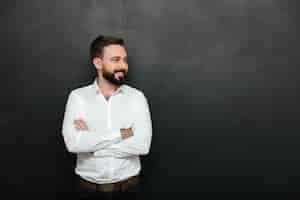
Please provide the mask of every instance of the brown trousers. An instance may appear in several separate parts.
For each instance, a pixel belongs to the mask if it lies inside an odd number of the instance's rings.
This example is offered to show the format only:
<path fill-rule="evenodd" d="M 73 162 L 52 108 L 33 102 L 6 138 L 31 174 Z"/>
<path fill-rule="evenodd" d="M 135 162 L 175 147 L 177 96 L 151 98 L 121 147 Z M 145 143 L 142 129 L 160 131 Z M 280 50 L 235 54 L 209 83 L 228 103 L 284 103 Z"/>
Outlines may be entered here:
<path fill-rule="evenodd" d="M 135 177 L 131 177 L 128 179 L 120 182 L 109 184 L 97 184 L 89 182 L 79 177 L 77 179 L 77 193 L 78 199 L 83 200 L 92 200 L 96 199 L 101 200 L 124 200 L 128 199 L 133 200 L 142 200 L 142 188 L 141 177 L 139 176 L 133 176 Z"/>

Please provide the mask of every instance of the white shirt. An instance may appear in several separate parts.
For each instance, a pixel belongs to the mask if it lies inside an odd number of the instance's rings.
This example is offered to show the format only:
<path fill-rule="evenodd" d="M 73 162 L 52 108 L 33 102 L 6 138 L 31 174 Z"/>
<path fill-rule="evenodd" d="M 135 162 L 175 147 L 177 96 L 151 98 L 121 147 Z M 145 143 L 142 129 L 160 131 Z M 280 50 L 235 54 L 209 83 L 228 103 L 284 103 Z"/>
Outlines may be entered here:
<path fill-rule="evenodd" d="M 84 179 L 99 184 L 117 182 L 139 174 L 141 169 L 141 165 L 139 155 L 144 155 L 148 154 L 150 147 L 152 135 L 152 126 L 149 108 L 146 97 L 141 91 L 124 84 L 119 87 L 107 101 L 100 91 L 96 79 L 93 84 L 73 90 L 69 95 L 67 100 L 62 128 L 62 133 L 68 152 L 77 153 L 77 160 L 75 172 Z M 77 130 L 74 125 L 74 119 L 82 118 L 87 124 L 89 130 Z M 121 137 L 120 129 L 132 127 L 134 135 L 129 138 L 122 140 Z"/>

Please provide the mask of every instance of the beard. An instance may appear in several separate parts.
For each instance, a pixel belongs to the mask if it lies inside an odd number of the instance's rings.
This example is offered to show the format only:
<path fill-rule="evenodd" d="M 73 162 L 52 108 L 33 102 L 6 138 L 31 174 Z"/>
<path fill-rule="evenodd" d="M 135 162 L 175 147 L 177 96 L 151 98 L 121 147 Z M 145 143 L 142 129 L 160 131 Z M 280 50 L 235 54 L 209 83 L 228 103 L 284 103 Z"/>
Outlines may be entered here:
<path fill-rule="evenodd" d="M 124 84 L 126 76 L 126 72 L 125 70 L 121 70 L 115 71 L 112 73 L 107 70 L 104 68 L 103 72 L 103 76 L 106 80 L 115 85 L 121 86 L 120 85 Z M 123 72 L 123 76 L 119 76 L 119 78 L 116 78 L 115 74 L 119 72 Z"/>

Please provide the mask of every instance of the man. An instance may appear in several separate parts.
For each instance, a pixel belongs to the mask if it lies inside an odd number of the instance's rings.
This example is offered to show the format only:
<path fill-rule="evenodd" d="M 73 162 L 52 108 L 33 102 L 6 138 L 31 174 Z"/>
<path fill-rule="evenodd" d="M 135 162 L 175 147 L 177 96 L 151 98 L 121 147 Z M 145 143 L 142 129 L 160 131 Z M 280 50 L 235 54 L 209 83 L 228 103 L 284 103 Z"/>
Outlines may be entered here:
<path fill-rule="evenodd" d="M 78 176 L 78 183 L 79 195 L 81 199 L 103 198 L 110 199 L 126 198 L 135 199 L 140 198 L 137 194 L 139 194 L 141 165 L 139 156 L 148 154 L 152 136 L 152 127 L 149 107 L 146 98 L 142 92 L 123 83 L 128 72 L 127 53 L 123 39 L 109 36 L 99 36 L 91 43 L 90 50 L 90 58 L 97 71 L 97 76 L 92 84 L 87 86 L 75 89 L 69 95 L 66 105 L 62 129 L 63 136 L 66 147 L 69 152 L 77 154 L 77 161 L 75 172 Z"/>

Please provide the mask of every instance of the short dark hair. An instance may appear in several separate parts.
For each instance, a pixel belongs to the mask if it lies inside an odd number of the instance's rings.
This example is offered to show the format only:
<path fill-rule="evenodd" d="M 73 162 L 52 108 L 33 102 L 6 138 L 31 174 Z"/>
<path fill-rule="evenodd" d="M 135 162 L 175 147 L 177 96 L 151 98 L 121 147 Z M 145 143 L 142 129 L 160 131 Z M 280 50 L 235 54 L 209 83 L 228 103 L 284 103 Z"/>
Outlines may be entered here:
<path fill-rule="evenodd" d="M 106 36 L 100 35 L 95 39 L 93 40 L 90 46 L 90 62 L 93 62 L 93 60 L 96 56 L 97 57 L 103 58 L 103 51 L 105 46 L 116 44 L 118 45 L 125 46 L 125 43 L 123 39 L 121 38 L 116 37 L 112 36 Z"/>

